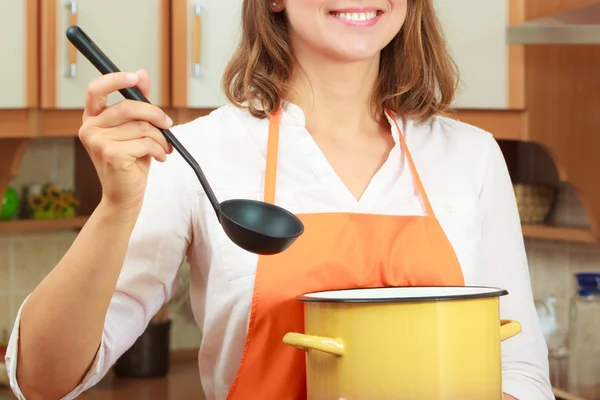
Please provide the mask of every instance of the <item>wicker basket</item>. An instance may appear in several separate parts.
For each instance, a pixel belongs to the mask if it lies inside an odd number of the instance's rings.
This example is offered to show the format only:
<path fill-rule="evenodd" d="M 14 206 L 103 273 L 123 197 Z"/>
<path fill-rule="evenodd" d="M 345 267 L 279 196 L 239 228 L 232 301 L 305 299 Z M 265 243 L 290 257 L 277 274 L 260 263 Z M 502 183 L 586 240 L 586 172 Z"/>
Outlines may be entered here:
<path fill-rule="evenodd" d="M 515 194 L 521 221 L 524 224 L 542 224 L 549 214 L 553 206 L 556 194 L 556 190 L 553 186 L 546 185 L 513 184 Z"/>

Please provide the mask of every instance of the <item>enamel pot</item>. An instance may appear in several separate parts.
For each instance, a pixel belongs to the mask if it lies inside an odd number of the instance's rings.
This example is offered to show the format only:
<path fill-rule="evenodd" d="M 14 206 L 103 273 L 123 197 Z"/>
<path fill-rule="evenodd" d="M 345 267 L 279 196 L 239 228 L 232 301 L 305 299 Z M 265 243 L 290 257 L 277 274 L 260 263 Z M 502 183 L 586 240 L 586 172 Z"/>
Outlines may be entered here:
<path fill-rule="evenodd" d="M 399 400 L 483 400 L 502 400 L 501 342 L 520 333 L 521 325 L 515 321 L 500 320 L 499 311 L 500 297 L 509 293 L 501 289 L 485 287 L 389 287 L 330 291 L 305 294 L 297 298 L 305 304 L 305 333 L 291 332 L 285 335 L 282 342 L 306 352 L 307 391 L 309 400 Z"/>

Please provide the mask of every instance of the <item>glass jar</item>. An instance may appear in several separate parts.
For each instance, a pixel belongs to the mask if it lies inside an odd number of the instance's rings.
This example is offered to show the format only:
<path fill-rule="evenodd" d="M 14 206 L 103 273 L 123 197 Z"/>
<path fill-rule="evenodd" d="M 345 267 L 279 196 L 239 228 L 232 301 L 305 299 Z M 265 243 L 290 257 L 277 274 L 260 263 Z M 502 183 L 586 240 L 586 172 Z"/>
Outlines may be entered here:
<path fill-rule="evenodd" d="M 600 273 L 575 273 L 576 289 L 570 303 L 569 346 L 568 369 L 568 391 L 587 400 L 600 400 Z"/>

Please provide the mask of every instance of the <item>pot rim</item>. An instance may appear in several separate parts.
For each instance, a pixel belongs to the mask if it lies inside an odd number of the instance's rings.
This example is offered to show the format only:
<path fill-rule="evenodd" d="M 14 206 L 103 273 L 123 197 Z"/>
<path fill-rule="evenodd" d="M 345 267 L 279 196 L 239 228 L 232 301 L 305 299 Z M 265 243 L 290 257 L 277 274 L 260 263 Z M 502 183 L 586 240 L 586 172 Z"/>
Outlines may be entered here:
<path fill-rule="evenodd" d="M 484 286 L 402 286 L 398 287 L 382 287 L 352 288 L 324 291 L 308 292 L 296 297 L 295 299 L 303 302 L 338 303 L 406 303 L 425 302 L 458 300 L 479 299 L 497 297 L 508 295 L 508 290 L 499 288 Z M 373 291 L 386 292 L 398 291 L 399 292 L 414 292 L 419 290 L 424 291 L 430 290 L 432 293 L 428 295 L 412 296 L 378 296 L 380 297 L 354 296 L 342 297 L 343 294 L 352 292 L 356 293 Z"/>

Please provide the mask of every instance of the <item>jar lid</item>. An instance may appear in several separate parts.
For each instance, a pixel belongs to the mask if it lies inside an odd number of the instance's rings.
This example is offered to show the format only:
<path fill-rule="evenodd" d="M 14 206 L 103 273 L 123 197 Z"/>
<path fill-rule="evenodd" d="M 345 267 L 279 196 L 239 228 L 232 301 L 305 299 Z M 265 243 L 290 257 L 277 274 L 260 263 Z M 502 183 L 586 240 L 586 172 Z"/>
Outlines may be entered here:
<path fill-rule="evenodd" d="M 574 275 L 576 276 L 580 296 L 586 296 L 600 293 L 600 273 L 578 273 Z"/>

